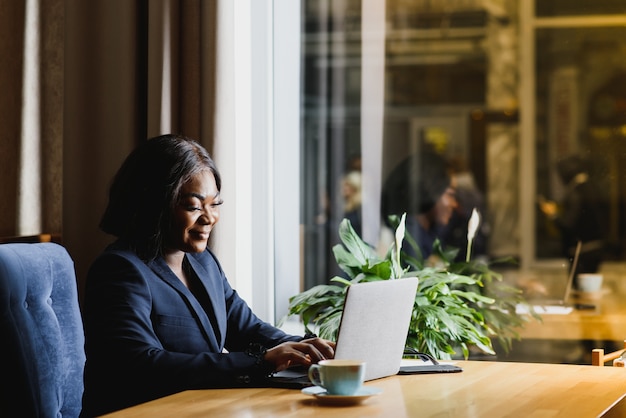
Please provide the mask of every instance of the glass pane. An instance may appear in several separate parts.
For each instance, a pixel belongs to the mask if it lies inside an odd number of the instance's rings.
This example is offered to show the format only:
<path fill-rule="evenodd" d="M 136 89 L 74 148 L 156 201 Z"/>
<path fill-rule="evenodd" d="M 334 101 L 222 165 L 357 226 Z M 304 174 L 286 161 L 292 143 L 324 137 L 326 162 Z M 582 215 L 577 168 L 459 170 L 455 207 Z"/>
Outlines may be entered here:
<path fill-rule="evenodd" d="M 621 0 L 593 0 L 595 1 L 579 0 L 575 1 L 569 0 L 535 0 L 536 16 L 541 17 L 570 16 L 581 16 L 611 14 L 621 14 L 626 13 L 626 3 Z"/>
<path fill-rule="evenodd" d="M 358 203 L 348 202 L 346 194 L 355 187 L 360 188 L 360 69 L 361 41 L 360 37 L 361 1 L 336 1 L 314 0 L 303 2 L 304 18 L 303 49 L 303 94 L 304 98 L 302 160 L 303 173 L 302 178 L 303 201 L 301 217 L 303 225 L 304 283 L 305 289 L 326 282 L 333 276 L 340 273 L 332 255 L 332 246 L 339 242 L 337 231 L 341 220 L 351 212 L 356 225 L 361 212 Z M 353 185 L 344 184 L 344 176 Z M 345 207 L 357 205 L 356 211 Z"/>
<path fill-rule="evenodd" d="M 537 191 L 540 197 L 560 202 L 561 222 L 555 224 L 544 216 L 537 216 L 537 257 L 563 256 L 571 252 L 576 240 L 593 241 L 603 240 L 606 244 L 602 257 L 607 260 L 623 258 L 625 225 L 623 201 L 626 194 L 626 180 L 623 168 L 626 156 L 624 144 L 626 120 L 626 27 L 593 28 L 539 29 L 536 33 L 536 55 L 537 71 L 536 96 L 537 100 L 536 133 Z M 584 218 L 575 219 L 576 208 L 585 211 Z M 599 260 L 592 259 L 587 269 L 596 270 L 594 263 Z"/>
<path fill-rule="evenodd" d="M 591 216 L 587 219 L 587 227 L 601 232 L 596 238 L 605 241 L 603 256 L 606 260 L 622 259 L 626 250 L 624 208 L 626 193 L 625 155 L 626 110 L 626 27 L 604 27 L 596 20 L 591 27 L 535 29 L 535 75 L 520 75 L 520 44 L 532 41 L 519 39 L 519 2 L 497 2 L 498 7 L 485 7 L 482 1 L 455 1 L 387 0 L 385 22 L 384 83 L 385 87 L 382 144 L 380 181 L 382 185 L 406 157 L 430 150 L 444 159 L 457 184 L 457 204 L 454 217 L 437 234 L 444 244 L 465 251 L 465 228 L 469 211 L 476 205 L 483 215 L 483 237 L 475 254 L 491 259 L 507 256 L 534 261 L 563 260 L 565 233 L 539 208 L 544 199 L 562 203 L 568 187 L 557 175 L 557 164 L 572 154 L 580 153 L 589 165 L 588 176 L 594 178 L 598 224 L 592 227 Z M 359 180 L 363 150 L 361 106 L 363 67 L 361 0 L 307 0 L 302 2 L 304 17 L 303 68 L 302 207 L 304 288 L 326 282 L 335 275 L 340 275 L 331 249 L 339 242 L 337 232 L 340 221 L 349 216 L 357 227 L 366 222 L 357 200 L 350 200 L 361 183 L 361 195 L 382 193 Z M 626 12 L 623 1 L 542 1 L 536 3 L 537 16 L 595 15 Z M 520 141 L 520 78 L 535 79 L 535 136 L 530 140 Z M 522 197 L 520 174 L 526 175 L 536 195 L 536 203 Z M 520 155 L 533 155 L 531 172 L 520 163 Z"/>
<path fill-rule="evenodd" d="M 534 17 L 524 1 L 441 0 L 385 0 L 384 29 L 384 52 L 374 47 L 370 8 L 361 13 L 366 0 L 303 0 L 303 102 L 302 171 L 303 290 L 327 282 L 340 272 L 331 249 L 339 242 L 337 230 L 345 216 L 366 231 L 380 222 L 380 229 L 369 244 L 385 251 L 393 238 L 386 214 L 407 212 L 407 227 L 426 254 L 435 238 L 447 249 L 457 248 L 462 260 L 467 246 L 467 222 L 471 209 L 478 208 L 483 217 L 471 255 L 493 261 L 508 256 L 519 260 L 519 265 L 494 265 L 506 282 L 555 300 L 563 298 L 573 242 L 584 241 L 579 271 L 601 270 L 605 279 L 601 294 L 592 295 L 596 310 L 589 313 L 600 322 L 619 303 L 626 253 L 626 26 L 626 1 L 536 0 Z M 544 324 L 520 331 L 523 341 L 516 343 L 507 360 L 590 363 L 591 346 L 605 338 L 606 348 L 624 336 L 578 332 L 545 331 Z M 385 83 L 382 103 L 366 103 L 372 95 L 374 81 Z M 383 128 L 380 136 L 368 128 L 371 118 L 378 118 Z M 371 64 L 378 58 L 384 74 L 374 79 Z M 377 104 L 383 107 L 382 115 L 361 114 Z M 381 172 L 369 172 L 374 158 Z M 359 195 L 365 200 L 359 211 Z"/>
<path fill-rule="evenodd" d="M 459 172 L 459 179 L 475 183 L 479 191 L 479 205 L 484 205 L 487 176 L 485 157 L 487 144 L 484 138 L 485 119 L 504 120 L 505 124 L 516 119 L 516 114 L 486 111 L 488 55 L 485 50 L 486 32 L 490 17 L 478 2 L 465 2 L 472 7 L 449 7 L 436 2 L 388 1 L 386 10 L 384 131 L 382 136 L 381 183 L 405 157 L 431 148 Z M 303 86 L 302 219 L 303 228 L 304 288 L 326 282 L 335 275 L 340 275 L 331 248 L 339 242 L 337 232 L 341 219 L 348 217 L 359 233 L 362 216 L 359 206 L 361 143 L 361 18 L 361 1 L 342 1 L 304 0 Z M 462 229 L 467 219 L 461 218 L 461 230 L 449 230 L 450 243 L 465 247 Z M 488 243 L 484 240 L 480 252 L 486 255 Z M 502 227 L 502 236 L 509 233 Z M 380 190 L 367 192 L 380 194 Z"/>

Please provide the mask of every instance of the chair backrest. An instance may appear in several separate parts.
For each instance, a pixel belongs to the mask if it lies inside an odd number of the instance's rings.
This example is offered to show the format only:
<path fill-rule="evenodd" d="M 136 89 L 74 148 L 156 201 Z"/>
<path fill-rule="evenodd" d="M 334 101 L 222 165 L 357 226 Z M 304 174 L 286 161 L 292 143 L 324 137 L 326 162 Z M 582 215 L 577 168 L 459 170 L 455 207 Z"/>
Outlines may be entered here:
<path fill-rule="evenodd" d="M 0 236 L 0 244 L 7 243 L 28 243 L 51 242 L 55 242 L 61 244 L 61 234 L 41 233 L 42 234 L 23 236 Z"/>
<path fill-rule="evenodd" d="M 624 340 L 624 348 L 622 349 L 611 352 L 605 354 L 605 350 L 600 348 L 592 349 L 592 366 L 604 366 L 606 362 L 614 360 L 620 357 L 626 350 L 626 340 Z"/>
<path fill-rule="evenodd" d="M 81 411 L 83 387 L 83 374 L 85 359 L 83 326 L 80 312 L 74 263 L 65 248 L 55 243 L 13 243 L 0 245 L 0 343 L 4 355 L 0 356 L 0 416 L 9 412 L 26 417 L 78 417 Z"/>

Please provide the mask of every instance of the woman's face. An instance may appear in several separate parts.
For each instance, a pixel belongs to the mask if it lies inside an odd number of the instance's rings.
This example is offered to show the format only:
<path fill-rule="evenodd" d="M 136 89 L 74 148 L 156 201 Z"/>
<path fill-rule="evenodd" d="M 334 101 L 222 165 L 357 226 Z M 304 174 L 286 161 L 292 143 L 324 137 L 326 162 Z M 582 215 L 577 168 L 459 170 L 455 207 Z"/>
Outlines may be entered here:
<path fill-rule="evenodd" d="M 181 189 L 180 199 L 174 212 L 173 225 L 169 238 L 168 246 L 172 249 L 187 252 L 201 252 L 206 249 L 211 230 L 219 219 L 219 206 L 223 203 L 212 172 L 207 169 L 197 174 L 188 182 L 183 185 Z"/>
<path fill-rule="evenodd" d="M 450 186 L 447 188 L 437 201 L 433 209 L 434 217 L 434 221 L 438 224 L 444 226 L 448 224 L 454 212 L 458 206 L 458 203 L 456 199 L 456 179 L 452 177 Z"/>

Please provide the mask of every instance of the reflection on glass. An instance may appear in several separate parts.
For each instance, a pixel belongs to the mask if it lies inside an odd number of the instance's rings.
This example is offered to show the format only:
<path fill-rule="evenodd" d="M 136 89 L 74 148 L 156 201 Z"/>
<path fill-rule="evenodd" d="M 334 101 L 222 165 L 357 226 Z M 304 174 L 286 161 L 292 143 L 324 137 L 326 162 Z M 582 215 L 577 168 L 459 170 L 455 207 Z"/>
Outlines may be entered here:
<path fill-rule="evenodd" d="M 626 13 L 626 5 L 623 1 L 617 0 L 604 0 L 588 1 L 580 0 L 576 1 L 566 0 L 553 0 L 549 1 L 541 0 L 535 0 L 536 15 L 540 17 L 569 16 L 577 16 L 600 15 Z"/>
<path fill-rule="evenodd" d="M 446 158 L 457 190 L 457 200 L 466 199 L 463 206 L 479 206 L 484 219 L 480 253 L 489 258 L 502 256 L 529 257 L 537 261 L 566 258 L 564 239 L 570 234 L 555 222 L 557 215 L 544 212 L 541 203 L 554 202 L 562 213 L 568 190 L 581 181 L 581 176 L 564 179 L 559 176 L 559 162 L 576 154 L 585 158 L 588 180 L 593 180 L 594 200 L 584 211 L 585 225 L 599 233 L 588 241 L 602 241 L 602 259 L 624 259 L 626 228 L 624 205 L 626 190 L 626 106 L 626 28 L 612 23 L 542 23 L 532 27 L 533 39 L 520 39 L 520 3 L 513 1 L 496 2 L 466 1 L 387 0 L 385 18 L 385 88 L 381 164 L 381 184 L 402 160 L 427 148 Z M 361 129 L 362 89 L 362 54 L 367 52 L 367 34 L 362 34 L 361 0 L 303 0 L 303 75 L 302 204 L 304 288 L 325 282 L 339 274 L 331 249 L 338 242 L 337 229 L 342 218 L 357 216 L 349 199 L 347 179 L 360 172 L 363 145 Z M 624 1 L 554 1 L 535 1 L 535 17 L 579 17 L 626 13 Z M 533 41 L 534 74 L 520 74 L 521 45 Z M 532 141 L 520 138 L 520 111 L 534 109 Z M 536 168 L 526 180 L 520 182 L 520 155 L 529 148 Z M 521 103 L 520 78 L 530 76 L 534 83 L 533 103 Z M 463 248 L 463 233 L 448 227 L 448 244 Z M 527 180 L 537 200 L 529 203 L 520 191 Z M 360 177 L 361 195 L 381 194 Z M 534 210 L 534 224 L 522 225 L 523 211 Z M 523 240 L 532 240 L 535 253 L 523 254 Z M 475 191 L 474 201 L 463 195 L 468 188 Z M 353 218 L 364 224 L 372 221 L 361 216 Z M 590 217 L 599 218 L 595 225 Z"/>
<path fill-rule="evenodd" d="M 626 27 L 601 27 L 597 28 L 574 28 L 540 29 L 536 31 L 536 141 L 537 191 L 539 196 L 558 203 L 557 210 L 551 214 L 549 209 L 537 218 L 537 257 L 568 256 L 574 248 L 576 240 L 581 239 L 584 245 L 582 271 L 596 271 L 600 258 L 609 259 L 621 258 L 624 245 L 624 216 L 623 205 L 626 189 L 624 170 L 620 170 L 626 156 L 623 129 L 626 124 L 626 40 Z"/>

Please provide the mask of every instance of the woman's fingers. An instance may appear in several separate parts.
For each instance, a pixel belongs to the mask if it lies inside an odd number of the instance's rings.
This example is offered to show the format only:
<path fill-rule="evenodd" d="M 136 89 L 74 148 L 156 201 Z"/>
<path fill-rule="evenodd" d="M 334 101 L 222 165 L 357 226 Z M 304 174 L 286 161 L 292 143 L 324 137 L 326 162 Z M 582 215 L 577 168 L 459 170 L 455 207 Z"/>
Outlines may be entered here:
<path fill-rule="evenodd" d="M 311 364 L 316 363 L 327 358 L 334 358 L 334 353 L 335 343 L 318 338 L 308 339 L 300 342 L 287 342 L 279 345 L 268 350 L 264 359 L 275 365 L 277 370 L 283 370 L 294 364 L 307 366 Z"/>
<path fill-rule="evenodd" d="M 305 340 L 315 346 L 324 357 L 325 358 L 334 358 L 336 343 L 331 341 L 326 340 L 319 338 L 315 338 L 311 340 Z"/>
<path fill-rule="evenodd" d="M 311 356 L 301 349 L 299 349 L 293 345 L 299 343 L 283 343 L 268 350 L 264 358 L 267 361 L 275 365 L 277 370 L 282 370 L 292 365 L 298 364 L 303 365 L 309 365 L 312 363 Z"/>
<path fill-rule="evenodd" d="M 302 351 L 309 355 L 312 362 L 315 363 L 325 359 L 334 358 L 335 347 L 335 343 L 330 341 L 319 338 L 314 338 L 301 341 L 300 344 L 304 344 L 304 346 L 298 346 Z"/>

